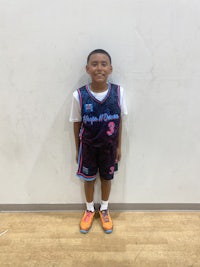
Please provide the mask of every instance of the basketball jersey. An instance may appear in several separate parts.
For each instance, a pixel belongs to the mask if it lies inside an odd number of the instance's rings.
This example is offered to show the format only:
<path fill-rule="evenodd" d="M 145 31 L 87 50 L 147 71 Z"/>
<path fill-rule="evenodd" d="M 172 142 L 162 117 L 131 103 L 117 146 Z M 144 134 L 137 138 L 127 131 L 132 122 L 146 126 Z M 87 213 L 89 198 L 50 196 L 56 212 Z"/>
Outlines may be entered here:
<path fill-rule="evenodd" d="M 80 138 L 81 142 L 85 143 L 90 144 L 96 147 L 99 147 L 103 145 L 107 145 L 111 143 L 116 144 L 118 139 L 120 119 L 121 115 L 120 100 L 120 89 L 119 85 L 112 84 L 108 83 L 108 91 L 106 97 L 101 101 L 97 100 L 92 94 L 89 89 L 88 85 L 83 86 L 82 88 L 78 89 L 79 99 L 81 110 L 82 120 L 82 124 L 80 132 Z"/>

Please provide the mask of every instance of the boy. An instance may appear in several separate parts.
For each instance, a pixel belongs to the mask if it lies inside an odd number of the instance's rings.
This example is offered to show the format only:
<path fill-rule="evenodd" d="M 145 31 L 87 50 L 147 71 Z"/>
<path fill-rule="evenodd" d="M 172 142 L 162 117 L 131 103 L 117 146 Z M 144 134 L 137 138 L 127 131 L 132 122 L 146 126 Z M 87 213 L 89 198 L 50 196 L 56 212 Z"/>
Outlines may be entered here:
<path fill-rule="evenodd" d="M 87 233 L 91 227 L 94 218 L 95 212 L 93 199 L 94 195 L 94 185 L 98 170 L 99 171 L 101 182 L 101 196 L 102 198 L 99 213 L 103 229 L 107 233 L 111 233 L 113 229 L 113 225 L 111 217 L 108 210 L 108 202 L 111 189 L 111 184 L 117 164 L 121 157 L 121 137 L 122 127 L 121 114 L 128 114 L 123 96 L 123 88 L 117 85 L 113 84 L 107 82 L 108 76 L 112 73 L 111 56 L 104 50 L 100 49 L 96 49 L 89 54 L 87 59 L 86 72 L 91 76 L 91 83 L 82 87 L 74 92 L 71 112 L 70 121 L 74 122 L 74 133 L 76 149 L 76 160 L 78 163 L 78 168 L 77 175 L 84 180 L 84 185 L 86 201 L 86 210 L 80 222 L 80 233 Z"/>

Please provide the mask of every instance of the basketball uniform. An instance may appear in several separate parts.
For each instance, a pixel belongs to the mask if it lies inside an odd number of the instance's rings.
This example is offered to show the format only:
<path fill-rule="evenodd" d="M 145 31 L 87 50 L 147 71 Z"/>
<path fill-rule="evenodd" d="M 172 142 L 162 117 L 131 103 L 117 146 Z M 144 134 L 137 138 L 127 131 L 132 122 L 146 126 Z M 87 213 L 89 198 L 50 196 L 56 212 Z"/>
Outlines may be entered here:
<path fill-rule="evenodd" d="M 99 171 L 101 177 L 108 180 L 112 179 L 114 174 L 117 144 L 119 132 L 119 127 L 121 118 L 120 95 L 120 89 L 119 85 L 109 83 L 107 95 L 105 97 L 102 101 L 96 99 L 91 92 L 88 84 L 78 89 L 79 101 L 81 110 L 82 122 L 80 133 L 80 143 L 77 175 L 81 178 L 88 181 L 96 179 L 96 176 Z"/>

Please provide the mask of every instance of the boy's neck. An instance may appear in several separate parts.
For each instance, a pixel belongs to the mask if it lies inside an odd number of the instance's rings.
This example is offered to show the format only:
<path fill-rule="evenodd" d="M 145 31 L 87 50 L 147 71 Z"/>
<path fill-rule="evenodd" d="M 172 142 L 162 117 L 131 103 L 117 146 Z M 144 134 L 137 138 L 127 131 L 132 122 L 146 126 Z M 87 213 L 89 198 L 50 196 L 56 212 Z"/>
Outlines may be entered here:
<path fill-rule="evenodd" d="M 90 87 L 91 91 L 96 92 L 103 92 L 107 90 L 108 88 L 108 83 L 107 82 L 105 83 L 96 83 L 92 82 L 90 85 Z"/>

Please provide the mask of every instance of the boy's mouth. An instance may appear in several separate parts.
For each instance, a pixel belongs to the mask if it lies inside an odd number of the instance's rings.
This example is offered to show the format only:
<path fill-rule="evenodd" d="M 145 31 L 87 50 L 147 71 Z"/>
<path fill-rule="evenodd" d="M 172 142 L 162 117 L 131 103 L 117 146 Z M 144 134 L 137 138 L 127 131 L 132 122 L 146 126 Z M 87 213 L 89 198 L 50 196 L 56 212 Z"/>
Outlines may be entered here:
<path fill-rule="evenodd" d="M 104 74 L 102 73 L 96 73 L 95 76 L 100 77 L 104 77 Z"/>

